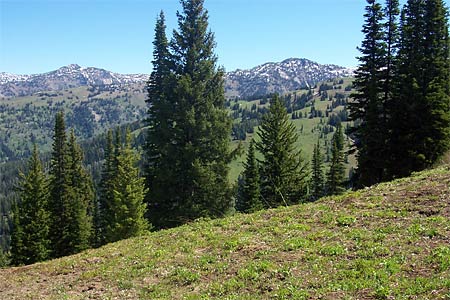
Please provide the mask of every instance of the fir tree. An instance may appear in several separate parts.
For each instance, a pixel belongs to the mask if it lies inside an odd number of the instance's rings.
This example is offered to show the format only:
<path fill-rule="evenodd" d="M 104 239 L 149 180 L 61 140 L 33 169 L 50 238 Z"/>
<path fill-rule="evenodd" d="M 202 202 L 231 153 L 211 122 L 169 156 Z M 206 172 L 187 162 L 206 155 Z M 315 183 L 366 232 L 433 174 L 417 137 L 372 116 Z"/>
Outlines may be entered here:
<path fill-rule="evenodd" d="M 386 50 L 385 65 L 384 84 L 383 88 L 384 96 L 384 102 L 385 106 L 383 112 L 385 112 L 384 117 L 384 122 L 387 122 L 387 118 L 388 102 L 393 101 L 394 85 L 395 84 L 394 79 L 397 74 L 396 69 L 396 61 L 399 45 L 399 27 L 398 18 L 400 13 L 398 0 L 386 0 L 386 3 L 384 11 L 385 18 L 386 20 L 384 26 Z"/>
<path fill-rule="evenodd" d="M 306 190 L 307 166 L 301 156 L 301 151 L 297 149 L 296 143 L 298 138 L 294 124 L 290 122 L 289 117 L 283 104 L 276 94 L 270 101 L 269 111 L 263 118 L 258 135 L 261 140 L 256 143 L 256 147 L 264 157 L 260 162 L 261 188 L 262 201 L 266 207 L 276 207 L 282 205 L 287 205 L 301 202 L 306 196 Z"/>
<path fill-rule="evenodd" d="M 68 148 L 70 158 L 69 170 L 70 182 L 73 193 L 73 197 L 69 203 L 68 209 L 71 211 L 71 217 L 73 221 L 69 222 L 68 233 L 70 236 L 70 246 L 73 252 L 76 253 L 89 248 L 90 246 L 92 230 L 92 205 L 94 198 L 93 184 L 90 175 L 83 166 L 83 154 L 79 145 L 77 143 L 73 129 L 69 135 Z"/>
<path fill-rule="evenodd" d="M 244 169 L 240 183 L 240 191 L 238 199 L 237 209 L 242 212 L 249 213 L 257 211 L 262 209 L 263 207 L 261 200 L 260 187 L 260 179 L 258 166 L 256 157 L 255 150 L 254 140 L 252 139 L 249 146 L 246 162 L 244 164 Z"/>
<path fill-rule="evenodd" d="M 334 134 L 332 140 L 331 158 L 331 162 L 329 171 L 327 175 L 327 194 L 330 195 L 341 194 L 345 189 L 345 175 L 344 152 L 344 139 L 342 131 L 342 127 L 340 123 L 338 123 L 336 132 Z"/>
<path fill-rule="evenodd" d="M 325 181 L 323 167 L 324 163 L 323 159 L 323 155 L 321 152 L 319 139 L 314 147 L 312 160 L 311 165 L 312 163 L 312 167 L 311 190 L 311 196 L 313 200 L 317 200 L 324 195 Z"/>
<path fill-rule="evenodd" d="M 26 175 L 20 174 L 21 179 L 19 191 L 20 191 L 20 203 L 16 208 L 14 214 L 14 229 L 11 239 L 11 251 L 12 261 L 13 265 L 30 264 L 44 260 L 49 257 L 49 250 L 50 244 L 49 235 L 49 214 L 47 210 L 48 191 L 47 182 L 38 153 L 37 146 L 34 145 L 33 153 L 29 161 L 28 171 Z"/>
<path fill-rule="evenodd" d="M 49 187 L 50 191 L 49 205 L 50 217 L 50 234 L 52 254 L 53 257 L 59 257 L 76 253 L 89 247 L 91 231 L 91 218 L 90 205 L 93 201 L 93 194 L 92 183 L 88 174 L 82 166 L 82 153 L 80 148 L 77 144 L 73 132 L 72 133 L 69 141 L 67 141 L 64 117 L 63 111 L 56 114 L 53 148 L 50 170 L 50 183 Z"/>
<path fill-rule="evenodd" d="M 148 206 L 148 212 L 152 212 L 148 216 L 152 223 L 159 227 L 169 226 L 172 221 L 168 221 L 174 213 L 175 207 L 173 201 L 173 195 L 171 195 L 171 187 L 174 183 L 174 179 L 177 175 L 177 169 L 173 166 L 176 146 L 175 140 L 174 121 L 174 116 L 176 112 L 176 99 L 173 99 L 173 89 L 176 83 L 174 76 L 173 63 L 173 57 L 169 50 L 169 44 L 165 33 L 166 27 L 164 14 L 161 12 L 156 22 L 154 39 L 153 44 L 154 48 L 152 66 L 153 64 L 153 70 L 149 80 L 147 88 L 148 94 L 147 102 L 150 107 L 148 111 L 148 117 L 147 121 L 149 126 L 145 147 L 147 164 L 145 169 L 146 183 L 149 190 L 146 196 L 146 202 Z"/>
<path fill-rule="evenodd" d="M 432 165 L 449 147 L 450 134 L 449 91 L 449 44 L 447 12 L 442 1 L 431 1 L 409 0 L 402 11 L 401 26 L 401 40 L 397 64 L 398 74 L 396 82 L 396 97 L 395 102 L 391 107 L 391 113 L 392 117 L 390 125 L 392 132 L 390 140 L 390 158 L 388 166 L 389 177 L 400 177 L 407 176 L 413 171 L 418 171 Z"/>
<path fill-rule="evenodd" d="M 114 200 L 114 182 L 116 177 L 117 169 L 115 161 L 115 150 L 113 140 L 113 131 L 109 129 L 106 139 L 107 143 L 104 152 L 104 160 L 101 173 L 101 177 L 99 185 L 99 200 L 96 206 L 96 212 L 94 221 L 95 229 L 95 244 L 97 247 L 106 243 L 106 238 L 105 234 L 108 229 L 108 225 L 114 221 L 114 213 L 112 205 Z"/>
<path fill-rule="evenodd" d="M 450 147 L 450 44 L 448 22 L 448 11 L 443 0 L 429 0 L 425 2 L 425 26 L 424 49 L 425 56 L 424 60 L 426 68 L 423 70 L 425 79 L 423 90 L 425 95 L 426 110 L 422 118 L 422 125 L 423 135 L 420 141 L 423 142 L 423 154 L 425 158 L 425 163 L 420 169 L 428 167 L 438 160 Z"/>
<path fill-rule="evenodd" d="M 131 148 L 131 133 L 127 129 L 125 145 L 119 149 L 118 154 L 116 158 L 117 162 L 116 174 L 114 176 L 112 205 L 108 208 L 113 211 L 106 213 L 114 216 L 106 228 L 105 236 L 107 242 L 113 242 L 118 240 L 140 235 L 150 228 L 145 218 L 146 205 L 144 202 L 145 193 L 147 192 L 145 188 L 144 178 L 140 177 L 137 165 L 139 158 L 138 154 Z"/>
<path fill-rule="evenodd" d="M 153 44 L 154 48 L 152 65 L 153 69 L 147 85 L 148 97 L 146 101 L 149 106 L 147 122 L 148 122 L 148 132 L 146 140 L 146 158 L 147 162 L 145 170 L 146 180 L 147 186 L 151 192 L 146 195 L 146 201 L 149 206 L 153 206 L 151 219 L 156 220 L 166 217 L 170 212 L 170 202 L 157 200 L 163 199 L 170 187 L 170 178 L 177 175 L 172 173 L 173 169 L 165 166 L 171 163 L 170 157 L 173 153 L 172 147 L 174 138 L 173 129 L 174 125 L 173 120 L 174 107 L 169 98 L 169 89 L 174 82 L 173 73 L 170 67 L 172 62 L 172 57 L 169 51 L 169 44 L 165 32 L 166 28 L 164 12 L 161 12 L 156 22 L 154 39 Z"/>
<path fill-rule="evenodd" d="M 388 176 L 393 178 L 398 177 L 407 176 L 412 170 L 417 168 L 416 142 L 416 135 L 421 129 L 421 114 L 424 110 L 424 103 L 422 99 L 420 88 L 422 75 L 420 70 L 425 67 L 423 61 L 424 55 L 423 51 L 424 21 L 423 16 L 424 12 L 422 1 L 413 0 L 408 2 L 402 11 L 401 18 L 401 27 L 400 46 L 397 61 L 398 74 L 396 79 L 395 102 L 390 105 L 390 110 L 391 118 L 389 126 L 392 132 L 390 136 L 390 152 L 388 158 L 387 172 Z"/>
<path fill-rule="evenodd" d="M 391 122 L 390 118 L 392 117 L 390 111 L 391 107 L 396 105 L 395 96 L 396 86 L 395 88 L 396 77 L 398 74 L 397 65 L 397 58 L 399 47 L 399 23 L 398 19 L 400 13 L 398 0 L 386 0 L 384 11 L 385 19 L 384 28 L 384 32 L 386 48 L 385 66 L 382 81 L 383 81 L 382 116 L 382 121 L 385 127 L 383 134 L 384 138 L 384 153 L 390 153 L 390 135 L 392 132 L 391 128 L 389 127 Z M 388 167 L 388 159 L 383 160 L 383 173 L 381 177 L 382 180 L 387 180 L 391 178 L 387 171 Z"/>
<path fill-rule="evenodd" d="M 358 120 L 358 125 L 354 130 L 358 152 L 358 181 L 361 186 L 367 186 L 382 181 L 385 176 L 384 174 L 386 157 L 386 148 L 388 136 L 388 131 L 386 119 L 386 104 L 383 97 L 383 93 L 386 73 L 385 69 L 386 65 L 386 47 L 383 23 L 383 15 L 382 6 L 375 0 L 367 0 L 368 5 L 366 6 L 365 21 L 362 32 L 366 35 L 359 50 L 362 56 L 358 57 L 360 64 L 356 72 L 354 85 L 357 91 L 352 95 L 355 101 L 349 104 L 350 112 L 350 118 L 355 121 Z"/>
<path fill-rule="evenodd" d="M 162 76 L 155 96 L 149 87 L 149 100 L 162 96 L 164 109 L 153 109 L 150 118 L 150 123 L 158 126 L 168 121 L 167 130 L 163 132 L 156 128 L 149 135 L 147 147 L 154 147 L 147 150 L 149 158 L 149 169 L 147 173 L 150 190 L 148 196 L 150 222 L 158 228 L 175 226 L 200 217 L 221 217 L 232 209 L 231 189 L 228 182 L 228 164 L 231 158 L 229 147 L 229 138 L 231 131 L 231 123 L 224 105 L 224 70 L 216 68 L 217 58 L 213 52 L 215 44 L 213 35 L 208 29 L 208 15 L 203 6 L 203 0 L 181 0 L 183 11 L 178 14 L 178 31 L 174 31 L 173 38 L 170 44 L 170 54 L 165 52 L 162 22 L 157 23 L 155 38 L 155 57 L 162 58 L 161 71 L 157 65 L 152 75 L 156 81 L 157 73 Z M 171 62 L 169 66 L 170 73 L 165 69 L 167 61 Z M 157 136 L 161 134 L 165 136 L 161 139 Z"/>
<path fill-rule="evenodd" d="M 71 220 L 71 213 L 67 208 L 73 196 L 73 190 L 71 186 L 69 170 L 70 160 L 68 153 L 68 149 L 64 116 L 62 111 L 56 114 L 53 142 L 53 148 L 50 169 L 50 183 L 49 187 L 50 193 L 49 203 L 50 219 L 50 237 L 51 241 L 52 257 L 59 257 L 73 253 L 73 250 L 70 246 L 71 242 L 70 238 L 68 225 Z"/>

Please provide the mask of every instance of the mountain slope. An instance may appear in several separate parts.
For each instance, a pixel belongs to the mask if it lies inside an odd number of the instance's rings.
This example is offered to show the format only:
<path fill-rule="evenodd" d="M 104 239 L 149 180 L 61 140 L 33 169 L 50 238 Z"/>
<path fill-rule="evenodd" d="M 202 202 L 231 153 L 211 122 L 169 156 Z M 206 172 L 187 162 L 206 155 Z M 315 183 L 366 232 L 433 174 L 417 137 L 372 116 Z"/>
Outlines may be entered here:
<path fill-rule="evenodd" d="M 238 215 L 220 220 L 200 221 L 185 226 L 115 243 L 77 255 L 30 266 L 0 270 L 0 298 L 5 299 L 272 299 L 448 299 L 450 288 L 450 166 L 415 174 L 412 178 L 403 179 L 337 197 L 326 198 L 314 203 L 270 210 L 248 215 Z"/>
<path fill-rule="evenodd" d="M 348 77 L 353 75 L 353 71 L 350 69 L 331 64 L 324 65 L 305 59 L 291 58 L 278 63 L 267 63 L 248 70 L 238 70 L 227 73 L 227 77 L 226 92 L 229 97 L 235 96 L 245 98 L 265 95 L 273 93 L 278 93 L 280 94 L 300 89 L 300 88 L 313 86 L 319 82 L 336 78 Z"/>
<path fill-rule="evenodd" d="M 84 68 L 76 64 L 72 64 L 67 66 L 62 67 L 57 70 L 42 74 L 26 75 L 16 75 L 5 73 L 0 73 L 0 96 L 8 97 L 19 96 L 26 96 L 37 92 L 48 91 L 58 91 L 71 88 L 85 86 L 118 85 L 125 85 L 145 82 L 148 78 L 148 75 L 142 74 L 120 74 L 97 68 L 91 67 Z"/>
<path fill-rule="evenodd" d="M 333 79 L 339 77 L 347 77 L 353 74 L 352 70 L 334 65 L 324 65 L 305 59 L 291 58 L 278 63 L 267 63 L 248 70 L 238 70 L 226 73 L 225 89 L 227 97 L 236 97 L 245 98 L 265 95 L 276 92 L 281 94 L 308 86 L 312 86 L 321 81 Z M 0 96 L 7 97 L 27 96 L 37 92 L 48 91 L 56 91 L 85 86 L 117 85 L 142 84 L 148 80 L 148 74 L 120 74 L 93 67 L 81 67 L 75 63 L 47 73 L 30 75 L 17 75 L 6 73 L 0 73 Z"/>

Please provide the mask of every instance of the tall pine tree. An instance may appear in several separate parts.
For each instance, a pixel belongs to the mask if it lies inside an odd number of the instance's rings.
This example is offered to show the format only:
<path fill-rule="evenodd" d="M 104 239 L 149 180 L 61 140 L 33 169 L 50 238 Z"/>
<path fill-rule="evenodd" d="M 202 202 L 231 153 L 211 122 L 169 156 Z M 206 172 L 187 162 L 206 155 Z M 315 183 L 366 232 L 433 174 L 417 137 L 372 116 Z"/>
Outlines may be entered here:
<path fill-rule="evenodd" d="M 288 205 L 298 203 L 306 199 L 306 193 L 307 165 L 301 156 L 301 152 L 296 145 L 298 138 L 295 125 L 289 121 L 289 117 L 285 108 L 279 97 L 276 95 L 271 99 L 269 111 L 263 118 L 258 135 L 260 139 L 255 145 L 264 158 L 260 161 L 261 189 L 262 201 L 266 207 L 276 207 L 282 205 Z"/>
<path fill-rule="evenodd" d="M 345 175 L 344 152 L 344 138 L 342 130 L 342 124 L 338 123 L 336 132 L 334 134 L 331 143 L 331 160 L 330 167 L 329 171 L 327 175 L 327 194 L 330 195 L 340 194 L 345 191 Z"/>
<path fill-rule="evenodd" d="M 68 143 L 68 149 L 70 158 L 69 170 L 70 182 L 73 193 L 73 197 L 67 208 L 71 211 L 73 222 L 70 221 L 68 234 L 71 236 L 71 246 L 73 253 L 76 253 L 89 248 L 91 243 L 92 227 L 92 221 L 94 197 L 93 183 L 90 175 L 83 166 L 83 153 L 76 141 L 75 135 L 73 130 L 71 130 Z"/>
<path fill-rule="evenodd" d="M 49 235 L 49 214 L 47 210 L 48 192 L 48 187 L 47 180 L 44 173 L 36 145 L 34 145 L 33 152 L 28 164 L 28 171 L 26 175 L 20 174 L 21 179 L 19 188 L 20 202 L 14 213 L 14 229 L 11 239 L 11 257 L 13 265 L 30 264 L 44 260 L 49 257 L 50 244 Z"/>
<path fill-rule="evenodd" d="M 58 257 L 71 254 L 72 250 L 69 245 L 71 243 L 67 226 L 70 214 L 67 207 L 73 194 L 73 191 L 70 185 L 70 179 L 69 170 L 70 158 L 68 154 L 68 148 L 64 116 L 64 112 L 57 112 L 55 120 L 55 125 L 53 141 L 53 148 L 49 176 L 50 174 L 50 183 L 49 187 L 50 191 L 49 205 L 50 217 L 50 234 L 52 253 L 52 257 Z"/>
<path fill-rule="evenodd" d="M 168 122 L 167 131 L 161 132 L 156 127 L 150 131 L 147 144 L 149 156 L 148 184 L 150 188 L 148 196 L 150 222 L 158 228 L 175 226 L 200 217 L 219 217 L 228 213 L 232 207 L 231 189 L 228 182 L 228 164 L 231 159 L 229 147 L 229 137 L 231 129 L 231 123 L 224 105 L 224 71 L 217 67 L 217 58 L 213 52 L 215 44 L 213 34 L 208 29 L 208 15 L 203 5 L 204 0 L 181 0 L 183 11 L 178 14 L 178 31 L 174 31 L 173 38 L 169 46 L 170 54 L 165 51 L 163 24 L 160 17 L 157 23 L 155 38 L 155 58 L 161 58 L 161 63 L 156 65 L 150 81 L 149 94 L 149 102 L 163 100 L 163 109 L 151 109 L 150 123 L 157 126 Z M 158 134 L 168 134 L 160 140 Z M 168 61 L 170 72 L 166 69 Z"/>
<path fill-rule="evenodd" d="M 81 165 L 82 163 L 82 154 L 80 149 L 75 140 L 73 132 L 69 142 L 67 140 L 64 113 L 61 111 L 56 114 L 53 147 L 50 169 L 50 183 L 49 187 L 50 193 L 49 203 L 50 219 L 50 236 L 52 253 L 52 257 L 59 257 L 76 253 L 87 248 L 89 245 L 91 229 L 91 225 L 89 213 L 89 206 L 93 201 L 92 185 L 89 177 Z"/>
<path fill-rule="evenodd" d="M 114 215 L 115 213 L 113 208 L 114 194 L 114 184 L 117 172 L 117 164 L 115 160 L 115 150 L 113 140 L 113 131 L 110 129 L 107 134 L 106 140 L 107 142 L 104 151 L 104 158 L 99 186 L 99 198 L 96 204 L 96 210 L 94 222 L 95 232 L 95 244 L 97 247 L 106 243 L 106 233 L 110 225 L 114 220 Z"/>
<path fill-rule="evenodd" d="M 244 164 L 244 170 L 242 175 L 242 179 L 240 182 L 237 209 L 242 212 L 249 213 L 257 211 L 262 209 L 263 205 L 261 200 L 259 168 L 257 162 L 255 150 L 254 140 L 252 139 L 249 146 L 246 162 Z"/>
<path fill-rule="evenodd" d="M 118 240 L 140 235 L 148 230 L 149 226 L 145 218 L 146 206 L 144 199 L 146 191 L 144 179 L 140 176 L 137 164 L 139 160 L 139 155 L 131 148 L 131 134 L 128 129 L 125 138 L 125 144 L 122 146 L 116 145 L 118 156 L 114 159 L 118 162 L 114 170 L 112 187 L 112 201 L 104 211 L 105 215 L 112 216 L 106 220 L 108 223 L 105 228 L 105 242 L 113 242 Z"/>
<path fill-rule="evenodd" d="M 388 134 L 386 115 L 386 104 L 382 94 L 385 87 L 386 65 L 386 47 L 383 20 L 383 10 L 381 5 L 375 0 L 367 0 L 368 5 L 366 6 L 365 21 L 362 31 L 365 36 L 359 49 L 362 55 L 358 58 L 360 64 L 356 72 L 354 85 L 357 90 L 353 95 L 354 101 L 350 103 L 350 118 L 354 120 L 359 120 L 358 125 L 354 130 L 356 145 L 358 149 L 358 166 L 357 173 L 359 185 L 366 186 L 382 181 L 384 177 Z"/>
<path fill-rule="evenodd" d="M 428 0 L 425 4 L 425 27 L 424 50 L 425 56 L 424 87 L 426 110 L 422 120 L 424 134 L 423 138 L 423 153 L 425 157 L 425 167 L 431 166 L 435 162 L 450 148 L 450 60 L 448 16 L 449 13 L 443 0 Z"/>
<path fill-rule="evenodd" d="M 325 181 L 323 167 L 324 163 L 323 159 L 323 155 L 321 152 L 319 139 L 314 147 L 312 161 L 311 163 L 312 167 L 311 190 L 311 196 L 312 200 L 316 200 L 323 196 L 325 187 Z"/>
<path fill-rule="evenodd" d="M 173 61 L 165 31 L 166 29 L 164 12 L 161 12 L 156 22 L 154 39 L 153 44 L 154 48 L 152 66 L 153 64 L 153 70 L 149 79 L 147 88 L 148 94 L 147 103 L 149 106 L 147 122 L 148 122 L 148 132 L 146 140 L 146 159 L 147 163 L 145 168 L 146 184 L 150 191 L 146 196 L 146 201 L 151 209 L 150 219 L 157 224 L 172 213 L 173 206 L 170 200 L 173 197 L 167 195 L 172 183 L 172 178 L 177 175 L 174 168 L 169 168 L 172 162 L 170 158 L 174 153 L 174 147 L 173 116 L 176 102 L 169 98 L 170 93 L 175 83 L 172 65 Z"/>
<path fill-rule="evenodd" d="M 449 42 L 447 12 L 443 1 L 435 1 L 409 0 L 402 11 L 400 37 L 400 46 L 397 61 L 398 75 L 396 79 L 395 101 L 391 107 L 391 117 L 390 127 L 392 131 L 390 139 L 390 158 L 388 166 L 388 174 L 392 177 L 400 177 L 409 175 L 413 171 L 418 171 L 430 166 L 449 149 L 450 132 L 449 63 Z"/>

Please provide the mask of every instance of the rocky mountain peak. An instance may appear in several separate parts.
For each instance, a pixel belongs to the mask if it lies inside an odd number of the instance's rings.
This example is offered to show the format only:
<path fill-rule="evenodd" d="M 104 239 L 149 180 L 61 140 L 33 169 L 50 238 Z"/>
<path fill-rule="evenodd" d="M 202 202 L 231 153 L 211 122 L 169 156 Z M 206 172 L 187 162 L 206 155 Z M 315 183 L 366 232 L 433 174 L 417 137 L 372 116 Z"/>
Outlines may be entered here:
<path fill-rule="evenodd" d="M 271 62 L 260 65 L 248 70 L 237 70 L 226 74 L 225 92 L 227 97 L 250 98 L 275 93 L 283 93 L 314 85 L 319 82 L 336 78 L 352 76 L 354 70 L 331 64 L 322 64 L 303 58 L 290 58 L 279 62 Z M 149 74 L 120 74 L 94 67 L 83 67 L 76 64 L 71 64 L 43 74 L 27 75 L 18 75 L 6 73 L 0 73 L 0 96 L 9 97 L 30 95 L 37 92 L 59 90 L 82 86 L 117 85 L 124 85 L 147 82 Z"/>
<path fill-rule="evenodd" d="M 275 93 L 283 93 L 305 87 L 312 86 L 321 81 L 328 80 L 339 77 L 346 77 L 354 75 L 352 69 L 330 64 L 320 64 L 304 58 L 290 58 L 278 63 L 271 62 L 260 65 L 249 70 L 238 70 L 227 73 L 226 93 L 228 97 L 237 97 L 244 98 L 260 96 Z"/>

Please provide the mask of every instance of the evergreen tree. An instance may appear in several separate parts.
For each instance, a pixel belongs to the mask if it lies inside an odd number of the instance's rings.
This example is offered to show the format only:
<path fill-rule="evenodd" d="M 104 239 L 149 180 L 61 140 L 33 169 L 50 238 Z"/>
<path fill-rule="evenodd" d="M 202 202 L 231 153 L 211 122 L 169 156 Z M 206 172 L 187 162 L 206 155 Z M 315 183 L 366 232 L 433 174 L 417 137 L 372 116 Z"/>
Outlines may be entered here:
<path fill-rule="evenodd" d="M 106 242 L 113 242 L 118 240 L 140 235 L 144 233 L 149 227 L 145 217 L 146 205 L 144 202 L 145 193 L 147 192 L 145 188 L 144 178 L 140 178 L 138 164 L 139 156 L 131 147 L 131 133 L 127 129 L 125 145 L 119 149 L 117 159 L 117 168 L 113 183 L 113 197 L 111 205 L 109 206 L 110 212 L 105 212 L 109 215 L 113 215 L 111 222 L 106 228 L 105 236 Z"/>
<path fill-rule="evenodd" d="M 332 140 L 331 161 L 330 167 L 329 171 L 327 175 L 327 194 L 330 195 L 341 194 L 345 189 L 345 175 L 344 152 L 344 139 L 342 131 L 342 127 L 340 123 L 337 125 L 337 129 L 333 136 Z"/>
<path fill-rule="evenodd" d="M 68 233 L 70 237 L 70 244 L 73 254 L 89 248 L 90 246 L 92 230 L 92 205 L 94 198 L 93 183 L 89 173 L 83 168 L 83 154 L 79 145 L 77 144 L 74 132 L 72 129 L 68 143 L 68 149 L 70 158 L 69 170 L 70 182 L 73 193 L 73 197 L 69 203 L 68 210 L 70 210 L 72 222 L 68 222 Z"/>
<path fill-rule="evenodd" d="M 258 166 L 256 157 L 255 153 L 255 149 L 254 140 L 252 139 L 249 146 L 246 162 L 244 164 L 244 169 L 242 179 L 239 184 L 240 184 L 240 191 L 238 199 L 237 209 L 242 212 L 249 213 L 257 211 L 262 209 L 263 207 L 261 200 L 260 187 L 260 179 Z"/>
<path fill-rule="evenodd" d="M 169 44 L 165 32 L 166 28 L 164 12 L 161 12 L 156 22 L 154 39 L 153 44 L 154 48 L 152 65 L 153 69 L 147 85 L 148 97 L 146 101 L 149 106 L 148 115 L 148 132 L 146 140 L 146 156 L 147 162 L 145 170 L 146 180 L 146 184 L 150 191 L 146 196 L 146 203 L 154 208 L 148 211 L 152 211 L 151 220 L 158 220 L 165 218 L 170 214 L 171 208 L 171 203 L 167 200 L 161 201 L 165 196 L 170 187 L 171 179 L 177 175 L 171 172 L 175 171 L 166 164 L 171 164 L 170 155 L 174 154 L 172 149 L 174 138 L 173 130 L 174 125 L 173 120 L 174 107 L 168 97 L 170 93 L 169 88 L 173 87 L 174 81 L 172 69 L 170 67 L 172 63 L 172 57 L 169 51 Z"/>
<path fill-rule="evenodd" d="M 93 194 L 92 183 L 88 174 L 82 166 L 82 155 L 81 150 L 77 144 L 73 132 L 72 133 L 69 141 L 67 141 L 65 124 L 63 111 L 56 114 L 52 157 L 50 168 L 50 183 L 49 187 L 50 193 L 49 203 L 50 219 L 50 237 L 51 241 L 52 257 L 59 257 L 76 253 L 89 247 L 91 228 L 91 215 L 89 206 L 93 201 Z"/>
<path fill-rule="evenodd" d="M 400 13 L 398 0 L 386 0 L 384 11 L 385 18 L 386 20 L 384 24 L 384 32 L 386 48 L 385 66 L 382 80 L 383 80 L 382 114 L 383 113 L 382 119 L 383 123 L 386 128 L 384 134 L 384 146 L 385 153 L 390 151 L 390 135 L 391 131 L 389 127 L 390 123 L 390 108 L 394 105 L 396 105 L 395 100 L 395 80 L 397 75 L 397 58 L 399 47 L 399 23 L 398 18 Z M 389 179 L 391 178 L 386 172 L 387 167 L 383 166 L 384 170 L 383 171 L 382 180 Z M 387 166 L 389 160 L 385 159 L 384 162 Z"/>
<path fill-rule="evenodd" d="M 47 210 L 48 191 L 47 182 L 38 153 L 37 146 L 34 145 L 33 153 L 29 161 L 28 171 L 26 175 L 20 174 L 21 179 L 19 191 L 20 191 L 20 204 L 16 208 L 14 214 L 14 229 L 11 239 L 11 251 L 12 261 L 13 265 L 30 264 L 45 260 L 49 255 L 49 248 L 50 244 L 49 237 L 49 214 Z"/>
<path fill-rule="evenodd" d="M 150 123 L 158 126 L 168 121 L 168 126 L 157 127 L 149 133 L 147 149 L 149 164 L 147 172 L 149 190 L 148 199 L 151 223 L 158 228 L 175 226 L 200 217 L 219 217 L 225 215 L 232 207 L 231 189 L 228 182 L 228 164 L 232 158 L 229 148 L 229 138 L 231 131 L 231 123 L 225 107 L 224 86 L 224 71 L 216 67 L 217 59 L 213 51 L 215 44 L 213 35 L 208 29 L 208 15 L 203 6 L 203 0 L 181 0 L 183 11 L 178 14 L 178 31 L 174 31 L 173 38 L 169 46 L 170 54 L 166 53 L 163 35 L 163 22 L 157 22 L 155 38 L 155 57 L 161 57 L 161 64 L 156 66 L 152 75 L 156 83 L 157 74 L 161 74 L 155 97 L 153 90 L 149 87 L 149 100 L 162 96 L 163 108 L 151 110 Z M 170 73 L 165 69 L 168 60 Z M 164 136 L 161 140 L 159 134 Z"/>
<path fill-rule="evenodd" d="M 365 21 L 362 32 L 366 35 L 359 50 L 362 54 L 359 58 L 360 64 L 356 72 L 354 85 L 357 90 L 352 96 L 355 101 L 349 104 L 350 112 L 350 118 L 355 121 L 359 119 L 358 126 L 354 130 L 355 137 L 358 150 L 358 167 L 357 171 L 359 178 L 359 184 L 363 186 L 371 185 L 378 182 L 382 181 L 384 177 L 388 131 L 386 120 L 386 104 L 383 97 L 383 91 L 385 87 L 386 48 L 383 20 L 383 15 L 382 6 L 375 0 L 367 0 L 368 5 L 366 6 Z"/>
<path fill-rule="evenodd" d="M 448 21 L 448 17 L 449 13 L 443 0 L 428 0 L 425 4 L 425 36 L 424 40 L 425 44 L 425 67 L 424 74 L 425 80 L 424 84 L 426 111 L 422 119 L 423 141 L 423 152 L 425 159 L 425 164 L 423 168 L 430 166 L 440 158 L 446 151 L 450 149 L 450 43 Z"/>
<path fill-rule="evenodd" d="M 279 97 L 275 95 L 270 102 L 269 112 L 263 116 L 262 122 L 258 134 L 260 141 L 256 142 L 256 147 L 264 157 L 260 162 L 261 188 L 262 201 L 266 207 L 273 207 L 298 203 L 306 198 L 306 190 L 307 166 L 301 156 L 301 151 L 297 149 L 296 143 L 298 138 L 294 124 L 290 121 L 285 108 Z"/>
<path fill-rule="evenodd" d="M 408 1 L 402 11 L 401 18 L 401 28 L 400 45 L 397 62 L 398 75 L 396 79 L 395 102 L 391 104 L 390 109 L 391 118 L 390 125 L 392 132 L 390 136 L 390 155 L 388 156 L 389 162 L 387 168 L 387 173 L 389 177 L 397 177 L 407 176 L 413 169 L 417 169 L 417 156 L 415 152 L 416 146 L 416 135 L 421 129 L 421 114 L 424 110 L 424 103 L 420 92 L 421 71 L 424 67 L 423 38 L 424 34 L 424 8 L 421 0 Z"/>
<path fill-rule="evenodd" d="M 53 148 L 50 169 L 50 183 L 49 187 L 50 195 L 49 201 L 50 221 L 50 236 L 52 253 L 52 257 L 59 257 L 73 253 L 73 250 L 70 246 L 71 243 L 69 233 L 68 222 L 71 221 L 71 215 L 67 208 L 73 196 L 73 190 L 71 187 L 69 170 L 70 160 L 68 153 L 68 149 L 64 116 L 63 111 L 56 113 L 53 143 Z"/>
<path fill-rule="evenodd" d="M 99 187 L 99 200 L 96 206 L 96 211 L 94 223 L 95 227 L 95 244 L 97 247 L 106 243 L 106 238 L 105 234 L 108 229 L 108 225 L 114 221 L 114 213 L 112 205 L 114 200 L 114 183 L 117 171 L 115 160 L 115 150 L 113 140 L 113 130 L 108 130 L 106 141 L 107 139 L 106 147 L 104 151 L 104 159 Z"/>
<path fill-rule="evenodd" d="M 386 4 L 384 10 L 385 20 L 384 26 L 385 38 L 386 50 L 384 84 L 384 99 L 385 103 L 392 99 L 392 94 L 394 91 L 393 83 L 394 85 L 394 79 L 396 75 L 396 58 L 398 53 L 400 37 L 399 34 L 399 25 L 398 18 L 400 13 L 398 0 L 386 0 Z"/>
<path fill-rule="evenodd" d="M 0 249 L 0 268 L 4 268 L 10 265 L 11 264 L 9 255 L 2 249 Z"/>
<path fill-rule="evenodd" d="M 317 200 L 324 195 L 325 181 L 323 170 L 324 161 L 323 160 L 323 155 L 320 150 L 320 144 L 319 139 L 314 147 L 312 161 L 312 167 L 311 190 L 311 196 L 313 200 Z"/>
<path fill-rule="evenodd" d="M 433 1 L 409 0 L 402 11 L 401 26 L 401 41 L 397 63 L 398 74 L 396 82 L 396 99 L 391 108 L 392 119 L 390 125 L 392 132 L 390 140 L 390 158 L 388 166 L 388 174 L 392 177 L 408 176 L 412 171 L 419 171 L 433 164 L 449 147 L 450 131 L 449 94 L 449 44 L 447 12 L 442 1 Z"/>

